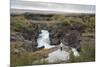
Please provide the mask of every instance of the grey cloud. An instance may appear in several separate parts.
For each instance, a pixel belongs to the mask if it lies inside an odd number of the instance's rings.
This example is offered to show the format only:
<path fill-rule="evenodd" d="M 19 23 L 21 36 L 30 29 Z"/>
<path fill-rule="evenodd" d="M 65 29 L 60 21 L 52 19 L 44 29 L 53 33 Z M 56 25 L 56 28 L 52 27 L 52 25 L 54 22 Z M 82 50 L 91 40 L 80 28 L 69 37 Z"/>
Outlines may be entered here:
<path fill-rule="evenodd" d="M 68 3 L 48 3 L 48 2 L 36 2 L 36 1 L 35 2 L 31 2 L 31 1 L 11 0 L 11 9 L 14 9 L 15 8 L 16 9 L 17 6 L 17 10 L 18 8 L 21 8 L 21 9 L 26 8 L 27 9 L 27 8 L 38 8 L 38 9 L 47 9 L 51 11 L 53 10 L 53 11 L 62 11 L 63 12 L 64 11 L 64 12 L 67 12 L 67 11 L 78 11 L 78 12 L 82 12 L 82 13 L 95 13 L 95 5 L 68 4 Z M 28 7 L 26 8 L 26 7 Z M 33 9 L 32 10 L 33 10 Z"/>

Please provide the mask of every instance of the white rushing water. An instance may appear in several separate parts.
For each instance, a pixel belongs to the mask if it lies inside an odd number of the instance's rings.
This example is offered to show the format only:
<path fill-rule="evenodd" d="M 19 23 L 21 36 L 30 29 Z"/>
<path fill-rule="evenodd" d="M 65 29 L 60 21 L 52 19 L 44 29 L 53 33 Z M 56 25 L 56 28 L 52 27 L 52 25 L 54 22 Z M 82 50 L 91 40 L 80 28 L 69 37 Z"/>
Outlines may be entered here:
<path fill-rule="evenodd" d="M 72 51 L 74 56 L 76 57 L 80 56 L 80 55 L 76 49 L 75 48 L 71 48 Z"/>
<path fill-rule="evenodd" d="M 55 47 L 50 45 L 49 32 L 46 30 L 41 30 L 41 34 L 39 34 L 39 36 L 37 40 L 38 46 L 36 47 L 40 47 L 44 46 L 46 48 L 50 48 Z"/>
<path fill-rule="evenodd" d="M 37 38 L 38 46 L 36 47 L 40 47 L 45 46 L 43 47 L 50 49 L 48 48 L 57 47 L 58 49 L 48 54 L 48 57 L 44 60 L 47 60 L 49 64 L 50 63 L 61 62 L 65 62 L 69 60 L 70 58 L 71 51 L 72 51 L 74 56 L 76 57 L 80 56 L 77 50 L 74 48 L 68 49 L 71 47 L 67 46 L 66 46 L 62 43 L 58 46 L 60 47 L 55 46 L 51 46 L 50 43 L 49 32 L 46 30 L 41 30 L 41 33 L 39 35 L 38 40 Z M 65 52 L 64 48 L 67 48 L 65 49 L 69 51 L 66 51 Z"/>

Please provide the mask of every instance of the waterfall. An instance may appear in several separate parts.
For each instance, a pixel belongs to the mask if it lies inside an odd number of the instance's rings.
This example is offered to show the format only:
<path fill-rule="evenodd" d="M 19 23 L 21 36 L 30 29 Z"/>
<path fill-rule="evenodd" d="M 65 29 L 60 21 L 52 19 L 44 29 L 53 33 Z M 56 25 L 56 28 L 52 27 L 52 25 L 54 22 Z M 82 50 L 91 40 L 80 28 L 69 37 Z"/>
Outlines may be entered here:
<path fill-rule="evenodd" d="M 46 30 L 41 30 L 41 34 L 40 32 L 39 36 L 37 40 L 38 46 L 36 47 L 40 47 L 44 46 L 46 48 L 51 48 L 55 46 L 51 46 L 50 43 L 49 32 Z"/>
<path fill-rule="evenodd" d="M 75 48 L 71 48 L 72 51 L 74 56 L 76 57 L 80 56 L 80 55 L 76 49 Z"/>
<path fill-rule="evenodd" d="M 64 61 L 65 62 L 69 60 L 70 58 L 71 51 L 74 53 L 72 54 L 76 57 L 80 55 L 79 54 L 78 51 L 74 48 L 69 49 L 70 51 L 65 51 L 64 48 L 67 49 L 71 47 L 67 46 L 66 46 L 61 42 L 59 45 L 58 49 L 48 54 L 48 56 L 45 60 L 49 61 L 48 62 L 48 63 L 61 62 L 62 61 L 63 62 Z M 58 46 L 51 46 L 50 43 L 49 32 L 46 30 L 41 30 L 41 34 L 40 32 L 39 36 L 37 40 L 38 46 L 36 47 L 43 47 L 44 45 L 45 48 L 49 48 L 56 47 Z"/>

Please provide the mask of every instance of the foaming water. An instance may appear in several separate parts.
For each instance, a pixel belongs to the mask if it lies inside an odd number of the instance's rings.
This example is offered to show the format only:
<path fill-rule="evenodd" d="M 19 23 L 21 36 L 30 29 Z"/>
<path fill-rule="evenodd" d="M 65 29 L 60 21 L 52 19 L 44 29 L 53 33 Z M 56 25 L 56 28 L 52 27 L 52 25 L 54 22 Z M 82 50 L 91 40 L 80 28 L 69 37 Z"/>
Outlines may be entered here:
<path fill-rule="evenodd" d="M 41 47 L 44 46 L 44 47 L 49 49 L 53 47 L 57 47 L 59 49 L 52 51 L 51 53 L 48 54 L 48 57 L 45 59 L 46 60 L 48 61 L 48 63 L 67 62 L 70 59 L 71 50 L 73 52 L 73 54 L 75 57 L 81 56 L 79 55 L 78 51 L 74 48 L 69 49 L 70 48 L 69 46 L 66 46 L 62 43 L 59 45 L 59 47 L 56 46 L 52 46 L 50 44 L 49 32 L 47 30 L 41 30 L 41 33 L 39 35 L 38 39 L 37 39 L 38 46 L 37 47 Z M 65 51 L 65 49 L 69 51 Z M 64 49 L 64 48 L 66 48 Z"/>
<path fill-rule="evenodd" d="M 76 57 L 80 56 L 80 55 L 76 49 L 75 48 L 71 48 L 74 56 Z"/>
<path fill-rule="evenodd" d="M 50 43 L 49 32 L 46 30 L 41 30 L 41 34 L 39 34 L 39 36 L 37 40 L 38 46 L 36 47 L 40 47 L 44 46 L 46 48 L 51 48 L 55 46 L 51 46 Z"/>

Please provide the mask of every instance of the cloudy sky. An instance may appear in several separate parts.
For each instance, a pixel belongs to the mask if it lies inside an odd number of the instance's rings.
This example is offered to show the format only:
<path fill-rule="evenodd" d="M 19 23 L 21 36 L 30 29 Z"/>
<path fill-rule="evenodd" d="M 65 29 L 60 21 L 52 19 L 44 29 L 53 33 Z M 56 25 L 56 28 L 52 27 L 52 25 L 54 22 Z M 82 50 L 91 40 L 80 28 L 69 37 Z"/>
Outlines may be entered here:
<path fill-rule="evenodd" d="M 11 0 L 11 9 L 17 9 L 18 10 L 22 9 L 26 10 L 30 10 L 35 11 L 33 10 L 42 11 L 46 11 L 61 12 L 65 12 L 74 13 L 72 12 L 77 13 L 95 13 L 95 0 L 55 0 L 57 1 L 53 0 Z"/>

